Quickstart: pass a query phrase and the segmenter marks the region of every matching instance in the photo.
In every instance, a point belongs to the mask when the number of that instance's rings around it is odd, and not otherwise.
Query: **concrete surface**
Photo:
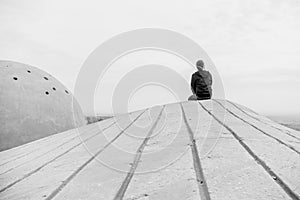
[[[198,102],[185,102],[160,106],[123,115],[47,137],[0,153],[0,199],[101,199],[105,200],[114,199],[134,200],[157,199],[169,200],[196,199],[232,200],[251,199],[299,199],[300,191],[300,154],[300,133],[280,125],[240,105],[224,100],[210,100]]]
[[[87,123],[86,122],[81,109],[71,93],[57,80],[47,73],[35,67],[15,62],[7,61],[0,61],[0,75],[1,79],[0,84],[0,122],[1,126],[0,137],[0,151],[21,145],[34,140],[81,126]]]

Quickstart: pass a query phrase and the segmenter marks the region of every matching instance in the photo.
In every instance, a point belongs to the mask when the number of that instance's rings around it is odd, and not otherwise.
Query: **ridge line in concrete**
[[[110,145],[116,140],[134,123],[138,120],[140,116],[144,114],[148,109],[146,109],[141,113],[127,126],[116,136],[103,147],[99,150],[90,158],[75,171],[69,176],[53,191],[51,193],[46,199],[46,200],[50,200],[54,198],[58,193],[62,191],[65,186],[74,178],[75,178],[77,174],[81,171],[92,161],[101,153]]]
[[[60,154],[49,161],[43,164],[39,167],[26,174],[21,178],[18,179],[7,185],[1,189],[0,188],[0,193],[4,192],[5,191],[11,187],[27,178],[39,171],[43,168],[49,164],[53,162],[59,158],[63,156],[69,152],[82,144],[82,142],[88,141],[89,140],[98,135],[102,132],[109,128],[114,124],[117,122],[115,120],[115,122],[109,125],[109,126],[84,140],[75,145],[69,149]]]
[[[155,122],[149,131],[144,140],[136,152],[136,154],[132,165],[130,169],[122,183],[115,197],[114,196],[114,200],[122,200],[124,196],[126,191],[138,165],[140,160],[142,156],[143,151],[148,142],[162,115],[165,106],[163,106]]]
[[[63,146],[68,143],[72,141],[73,140],[74,140],[79,136],[77,135],[74,137],[73,137],[57,146],[56,146],[45,152],[44,153],[37,156],[28,161],[26,161],[9,169],[5,171],[0,173],[0,176],[19,167],[22,166],[31,161],[34,159],[36,159],[44,156],[56,149]],[[30,155],[33,152],[29,152],[29,153],[22,156],[19,158],[23,158],[22,157]],[[94,127],[84,131],[85,132],[90,131],[94,128],[96,127]],[[13,159],[15,160],[10,160],[12,161],[19,160],[17,159]],[[40,149],[38,148],[33,150],[35,150],[35,151]],[[105,130],[103,129],[99,131]]]
[[[212,100],[214,101],[220,105],[222,107],[228,112],[235,117],[240,120],[249,125],[255,129],[259,131],[265,135],[275,140],[279,143],[283,145],[300,155],[300,152],[292,146],[277,138],[264,131],[253,124],[245,120],[236,114],[234,113],[219,102],[216,100]]]
[[[188,123],[184,109],[181,103],[180,104],[184,121],[187,128],[189,137],[191,144],[191,146],[190,144],[193,160],[194,169],[196,176],[198,187],[201,200],[209,200],[211,199],[210,196],[205,178],[201,164],[201,163],[197,147],[196,140],[194,136],[194,134],[191,128]]]
[[[256,155],[246,143],[240,138],[236,132],[235,132],[228,126],[220,120],[199,102],[199,105],[210,115],[219,123],[227,129],[234,137],[246,151],[267,173],[271,176],[272,180],[274,180],[286,193],[289,196],[294,200],[300,200],[300,198],[276,173],[260,158]]]
[[[262,123],[263,124],[273,128],[294,138],[298,140],[300,140],[300,138],[298,138],[298,137],[291,134],[288,130],[284,130],[280,128],[274,126],[268,123],[264,122],[261,120],[253,116],[246,112],[242,109],[236,105],[232,102],[230,101],[226,101],[228,102],[236,108],[248,116]]]

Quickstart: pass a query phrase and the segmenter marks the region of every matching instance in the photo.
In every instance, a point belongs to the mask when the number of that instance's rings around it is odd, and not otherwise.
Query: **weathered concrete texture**
[[[21,145],[53,134],[58,133],[81,126],[86,124],[84,116],[79,105],[70,92],[56,79],[47,73],[34,67],[16,62],[6,61],[0,61],[0,122],[1,126],[0,137],[0,151]]]
[[[215,200],[224,199],[232,200],[249,199],[299,199],[300,178],[299,132],[283,127],[256,113],[242,106],[223,100],[211,100],[199,102],[185,102],[156,107],[115,117],[104,121],[61,133],[15,148],[0,153],[0,199],[94,199],[113,200],[124,199],[128,200],[147,199],[156,200],[211,199]]]

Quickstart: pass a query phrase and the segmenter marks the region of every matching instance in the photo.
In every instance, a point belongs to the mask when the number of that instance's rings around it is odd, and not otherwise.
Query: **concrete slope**
[[[161,199],[165,200],[184,199],[221,200],[260,199],[299,199],[300,193],[300,133],[280,125],[240,105],[224,100],[210,100],[198,102],[186,102],[154,107],[109,119],[104,121],[54,135],[0,153],[0,199],[105,199],[124,199],[128,200],[145,199]]]

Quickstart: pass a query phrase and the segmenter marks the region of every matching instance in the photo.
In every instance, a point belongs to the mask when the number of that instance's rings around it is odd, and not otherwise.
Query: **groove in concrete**
[[[203,171],[198,151],[196,142],[193,131],[192,130],[188,123],[184,109],[182,105],[183,104],[180,104],[184,121],[188,131],[189,137],[191,144],[190,146],[191,148],[193,160],[194,168],[196,175],[197,182],[200,196],[201,200],[209,200],[211,199],[209,193],[208,188]]]
[[[74,136],[76,137],[73,137],[59,145],[35,157],[31,158],[31,160],[27,160],[27,161],[13,167],[1,173],[0,172],[0,176],[11,171],[16,169],[35,159],[37,159],[44,156],[53,151],[63,146],[76,139],[77,137],[78,139],[78,135]],[[31,152],[25,155],[23,156],[28,156],[28,155],[33,152]],[[83,132],[91,131],[90,129],[86,130]],[[111,124],[109,125],[111,125],[115,123],[115,122]],[[101,130],[99,131],[101,131],[105,130],[103,129]],[[40,150],[38,149],[40,148],[36,149],[34,150]],[[93,128],[95,128],[94,126]]]
[[[139,147],[137,151],[132,165],[120,188],[119,189],[114,198],[114,200],[122,200],[124,196],[130,182],[133,176],[141,158],[143,151],[149,140],[161,117],[165,106],[163,106],[155,122],[149,131],[145,138],[143,142]]]
[[[0,189],[0,193],[4,192],[5,191],[11,187],[27,178],[39,171],[43,168],[47,166],[49,164],[53,162],[59,158],[63,156],[72,150],[81,145],[82,145],[82,143],[87,141],[93,138],[109,128],[114,124],[117,122],[115,122],[113,123],[101,131],[87,138],[81,142],[75,145],[69,149],[65,151],[49,161],[45,163],[39,167],[32,171],[24,175],[23,177],[16,180],[4,187],[5,188]]]
[[[28,151],[25,150],[27,149],[22,149],[20,150],[24,152],[24,151],[26,152],[22,154],[12,158],[13,159],[11,159],[0,164],[0,167],[9,163],[17,160],[29,155],[34,152],[39,150],[41,148],[36,148],[32,149],[32,150],[28,152]],[[57,140],[61,140],[61,138],[54,138],[54,141],[51,142],[55,143],[56,141]],[[24,147],[30,145],[31,142],[28,143],[23,145],[22,146]],[[56,134],[54,135],[49,136],[49,137],[53,136],[57,136]],[[44,139],[46,138],[42,138],[40,140]]]
[[[219,102],[216,100],[212,100],[214,101],[220,105],[222,107],[229,113],[238,119],[249,125],[255,129],[259,131],[265,135],[275,140],[279,143],[283,145],[300,155],[300,152],[292,146],[273,136],[264,131],[253,124],[245,120],[239,116],[234,113],[230,110],[224,106]]]
[[[142,114],[148,110],[149,109],[146,109],[141,113],[127,126],[116,136],[102,148],[98,151],[89,159],[83,164],[66,179],[52,192],[51,193],[46,199],[46,200],[50,200],[54,198],[66,185],[73,179],[75,178],[77,174],[81,171],[92,161],[101,153],[110,145],[122,135],[131,125],[137,121]]]
[[[261,120],[260,119],[253,116],[249,114],[239,107],[233,103],[229,101],[226,102],[228,102],[243,113],[251,118],[256,120],[262,123],[263,124],[275,129],[285,134],[289,135],[289,136],[294,138],[298,140],[300,140],[300,138],[298,138],[298,137],[291,134],[288,130],[284,130],[274,126],[268,123],[266,123]]]
[[[239,137],[237,133],[233,131],[230,127],[225,124],[220,120],[199,102],[199,105],[211,116],[219,123],[227,129],[234,137],[246,151],[259,165],[263,167],[263,168],[280,187],[294,200],[300,200],[300,198],[276,173],[260,158],[256,155],[246,143]]]

